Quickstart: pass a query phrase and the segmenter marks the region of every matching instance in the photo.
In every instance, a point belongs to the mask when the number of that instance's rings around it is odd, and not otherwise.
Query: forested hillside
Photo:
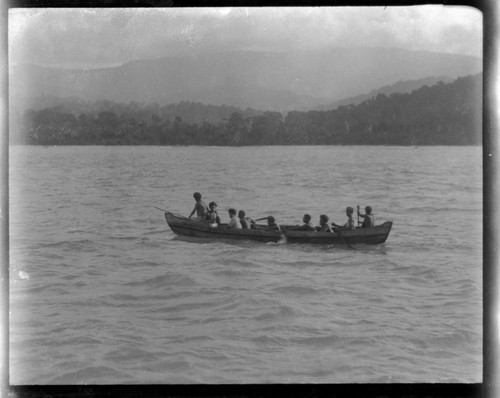
[[[254,109],[244,111],[228,107],[215,107],[208,111],[209,106],[185,102],[180,104],[163,106],[134,103],[122,104],[105,101],[93,104],[75,102],[45,109],[26,111],[19,119],[18,123],[11,123],[11,144],[57,145],[282,145],[481,145],[482,97],[482,74],[455,79],[452,83],[445,84],[441,82],[431,87],[425,86],[410,93],[385,95],[380,94],[357,105],[343,106],[328,111],[290,112],[284,116],[278,112],[257,113]],[[216,108],[227,115],[217,121],[209,117]]]
[[[396,82],[396,83],[372,90],[368,93],[359,95],[353,97],[345,98],[339,101],[324,104],[309,110],[328,110],[335,109],[343,105],[350,105],[352,104],[357,105],[378,95],[379,94],[389,95],[396,93],[409,93],[416,90],[425,85],[430,86],[437,84],[439,82],[449,83],[455,80],[446,76],[432,76],[421,79],[401,81]]]

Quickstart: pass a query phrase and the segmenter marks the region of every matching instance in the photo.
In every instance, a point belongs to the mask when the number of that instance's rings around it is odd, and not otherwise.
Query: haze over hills
[[[262,110],[282,111],[315,109],[352,97],[368,93],[383,86],[388,86],[400,81],[422,79],[437,76],[453,79],[460,76],[475,74],[482,71],[482,60],[476,57],[419,51],[415,52],[400,49],[364,48],[344,49],[336,48],[329,51],[287,52],[232,51],[181,56],[152,60],[139,60],[116,67],[92,70],[70,70],[27,65],[11,66],[9,83],[10,98],[14,106],[31,97],[43,96],[66,97],[78,97],[85,101],[108,100],[125,103],[132,101],[163,104],[191,101],[215,105],[228,105],[243,108],[249,107]]]

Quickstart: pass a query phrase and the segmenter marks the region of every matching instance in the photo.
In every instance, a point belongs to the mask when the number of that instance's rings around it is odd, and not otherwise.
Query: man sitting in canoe
[[[272,216],[268,216],[267,219],[267,223],[270,230],[274,230],[281,231],[281,229],[279,225],[275,222],[275,218]]]
[[[280,226],[276,223],[275,218],[272,216],[269,216],[261,218],[254,220],[256,221],[267,220],[267,226],[260,225],[256,224],[255,223],[254,228],[261,229],[272,230],[281,231],[281,230]]]
[[[229,224],[228,222],[227,228],[234,229],[242,229],[242,226],[239,219],[236,215],[236,211],[234,208],[230,208],[228,211],[228,212],[230,219]]]
[[[316,227],[316,230],[319,232],[332,232],[332,231],[329,225],[328,226],[329,218],[325,214],[321,214],[319,222],[320,222],[320,226]]]
[[[304,214],[303,218],[303,222],[304,224],[300,226],[296,226],[288,228],[286,229],[288,230],[301,231],[315,231],[315,227],[312,225],[311,220],[312,219],[311,215],[307,214]]]
[[[364,219],[361,226],[363,228],[369,228],[374,227],[375,223],[374,220],[374,216],[372,213],[372,209],[370,206],[366,206],[365,209],[365,214],[360,213],[360,207],[358,204],[357,209],[357,213],[358,217],[360,217],[364,218]]]
[[[246,217],[246,214],[244,210],[239,210],[238,215],[238,217],[242,226],[243,229],[251,229],[253,224],[255,224],[255,221],[248,217]]]
[[[197,219],[198,218],[202,220],[204,219],[206,214],[209,210],[207,207],[206,203],[202,200],[202,195],[198,192],[194,192],[193,196],[196,202],[194,207],[190,215],[189,216],[190,219],[196,211],[197,215]]]
[[[218,217],[217,209],[216,211],[217,206],[216,202],[213,201],[209,203],[209,209],[205,216],[205,220],[207,220],[212,226],[219,225],[221,222],[219,215]]]
[[[346,215],[348,218],[347,222],[342,226],[335,224],[337,223],[332,222],[332,226],[336,227],[332,230],[336,231],[339,230],[354,230],[355,226],[353,217],[353,213],[354,211],[352,207],[347,207],[346,210]]]

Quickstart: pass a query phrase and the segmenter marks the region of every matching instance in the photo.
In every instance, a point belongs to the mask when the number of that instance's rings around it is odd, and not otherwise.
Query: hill
[[[437,84],[438,82],[449,83],[453,81],[453,79],[446,76],[433,77],[435,76],[421,79],[402,81],[373,90],[366,94],[362,94],[357,96],[346,98],[342,100],[327,104],[324,104],[315,108],[314,110],[332,110],[344,105],[356,105],[373,98],[379,94],[390,95],[396,93],[409,93],[420,88],[425,85],[430,86]]]
[[[398,49],[364,48],[345,49],[335,48],[328,51],[284,52],[235,51],[219,53],[201,53],[194,56],[180,56],[151,60],[139,60],[116,67],[91,70],[70,70],[27,65],[11,66],[9,77],[10,101],[15,106],[20,106],[31,97],[77,97],[85,101],[107,100],[124,103],[135,102],[157,103],[161,105],[183,101],[285,112],[295,110],[305,110],[365,93],[399,81],[420,79],[432,76],[445,76],[452,78],[482,72],[482,60],[475,57],[429,52],[415,52]]]
[[[188,123],[179,116],[172,117],[172,111],[188,110],[187,114],[193,114],[195,109],[202,110],[207,106],[185,102],[177,106],[141,105],[137,103],[119,104],[103,101],[94,106],[91,111],[75,114],[63,106],[26,112],[16,130],[20,133],[11,135],[11,143],[51,145],[226,145],[400,145],[480,145],[482,120],[482,74],[462,77],[448,84],[441,82],[430,87],[424,86],[410,93],[380,94],[357,105],[341,106],[331,111],[290,111],[284,118],[281,113],[268,111],[244,115],[241,111],[232,112],[229,116],[213,124],[206,120],[196,123]]]

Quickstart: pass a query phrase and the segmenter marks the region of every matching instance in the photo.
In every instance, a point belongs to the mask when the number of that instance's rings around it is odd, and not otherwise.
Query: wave
[[[208,309],[206,307],[214,308],[217,302],[208,302],[205,300],[201,301],[197,301],[191,300],[190,302],[184,303],[176,303],[168,306],[158,307],[155,311],[159,313],[178,313],[184,315],[182,316],[187,316],[187,312],[192,310],[195,311],[202,309],[204,310]]]
[[[481,335],[474,332],[461,329],[462,330],[456,330],[445,333],[441,333],[438,335],[428,337],[428,344],[432,346],[436,346],[441,348],[452,349],[454,353],[456,351],[453,350],[460,346],[463,349],[472,348],[475,346],[480,346],[482,337]]]
[[[312,295],[318,293],[318,289],[311,287],[306,286],[290,285],[286,285],[288,286],[283,286],[272,289],[274,290],[272,291],[285,294],[300,295],[298,296],[305,295]]]
[[[275,347],[282,346],[286,346],[289,344],[289,340],[286,338],[280,336],[276,336],[264,335],[260,335],[256,336],[251,339],[252,342],[258,345],[271,346]]]
[[[167,231],[165,227],[159,229],[147,232],[142,232],[142,235],[147,235],[145,236],[154,235],[152,236],[159,235],[164,235],[166,231]]]
[[[317,347],[330,347],[337,344],[341,341],[341,337],[334,335],[327,335],[329,336],[308,337],[300,338],[296,338],[291,341],[298,346]]]
[[[251,318],[259,322],[269,322],[278,320],[282,320],[288,318],[293,317],[299,313],[293,307],[280,305],[282,306],[277,307],[274,312],[265,312],[255,316]]]
[[[139,237],[135,235],[129,236],[131,235],[125,236],[120,236],[117,235],[113,236],[109,236],[108,239],[113,240],[127,241],[131,241],[140,240],[140,237]]]
[[[43,249],[48,249],[52,248],[56,249],[60,249],[65,252],[72,252],[85,251],[83,252],[95,251],[97,247],[97,242],[92,241],[88,239],[83,239],[74,241],[66,240],[57,242],[41,243],[37,243],[34,248]]]
[[[160,287],[176,286],[189,287],[196,286],[199,284],[192,278],[184,275],[178,274],[168,273],[168,274],[156,276],[151,278],[126,283],[123,285],[130,286],[144,286],[153,288]]]

